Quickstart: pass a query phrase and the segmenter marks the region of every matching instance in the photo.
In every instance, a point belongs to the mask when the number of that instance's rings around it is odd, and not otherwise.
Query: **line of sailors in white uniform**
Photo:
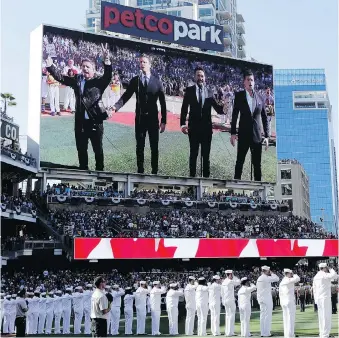
[[[240,314],[241,330],[241,336],[250,337],[251,293],[257,289],[257,297],[260,307],[260,328],[262,337],[271,337],[271,328],[273,304],[271,290],[271,283],[279,281],[279,277],[270,271],[269,266],[262,266],[262,274],[255,285],[245,277],[240,280],[234,276],[232,270],[226,270],[226,279],[221,283],[220,275],[213,276],[211,283],[207,283],[206,278],[200,277],[197,282],[195,277],[189,277],[188,283],[184,289],[180,289],[177,283],[170,284],[169,290],[157,281],[153,282],[153,287],[148,287],[146,281],[141,281],[137,290],[133,293],[132,288],[121,289],[118,285],[106,286],[106,291],[112,294],[113,300],[107,324],[108,333],[115,335],[119,334],[120,310],[123,296],[126,335],[132,334],[133,314],[133,306],[135,302],[137,325],[137,334],[145,335],[145,324],[147,312],[151,312],[152,326],[152,335],[160,334],[159,330],[161,311],[161,296],[166,293],[166,306],[168,317],[170,335],[178,335],[178,305],[180,297],[185,297],[186,309],[185,334],[189,336],[193,335],[195,318],[197,314],[198,324],[197,330],[198,336],[205,336],[208,312],[211,316],[211,331],[214,336],[220,335],[220,318],[221,302],[225,308],[225,336],[235,336],[234,329],[236,308],[234,286],[241,285],[238,294],[238,305]],[[72,288],[68,288],[63,296],[61,291],[49,292],[47,298],[44,292],[27,293],[28,297],[27,328],[27,334],[51,334],[53,318],[55,322],[54,334],[60,334],[60,320],[63,319],[63,334],[70,334],[70,321],[72,308],[74,313],[74,334],[81,334],[81,324],[84,316],[84,334],[90,334],[91,322],[90,316],[91,308],[92,285],[87,283],[85,291],[78,285],[72,295]],[[326,263],[319,263],[320,270],[314,278],[313,285],[314,298],[318,308],[320,338],[328,338],[331,330],[331,281],[339,277],[334,270],[327,267]],[[289,269],[284,269],[284,276],[279,286],[279,296],[283,312],[284,328],[284,337],[289,338],[295,337],[294,330],[296,307],[294,289],[300,278]],[[14,333],[14,324],[16,309],[16,295],[8,295],[1,303],[3,319],[3,333]]]

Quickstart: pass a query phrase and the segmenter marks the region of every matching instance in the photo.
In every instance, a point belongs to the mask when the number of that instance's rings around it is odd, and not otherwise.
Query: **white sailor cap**
[[[41,296],[45,296],[46,294],[46,292],[42,292],[41,295]]]
[[[179,284],[176,283],[172,283],[171,282],[170,287],[175,287]]]
[[[110,289],[112,287],[110,285],[106,285],[105,288],[106,289]]]
[[[68,291],[72,292],[72,288],[70,287],[69,287],[65,289],[67,290],[65,291]]]
[[[140,281],[140,285],[145,285],[146,283],[146,281]]]
[[[319,266],[318,264],[319,268],[323,268],[327,267],[327,263],[323,262],[319,264]]]
[[[242,279],[241,277],[241,282],[246,281],[249,279],[247,277],[243,277]]]
[[[54,292],[52,291],[47,294],[51,295],[54,295]]]
[[[261,267],[261,270],[265,271],[269,271],[270,269],[270,267],[265,265]]]
[[[62,291],[58,290],[54,293],[58,294],[62,294]]]
[[[219,275],[215,275],[214,274],[213,279],[218,280],[220,280],[220,276]]]
[[[36,289],[34,292],[34,294],[40,294],[40,290]]]
[[[113,286],[114,289],[119,288],[119,285],[115,284]]]
[[[225,273],[228,274],[233,274],[233,270],[226,270]]]
[[[205,280],[205,277],[202,277],[198,278],[199,281],[201,281]]]
[[[160,283],[160,281],[155,281],[154,280],[153,285],[159,285]]]
[[[18,296],[16,294],[12,294],[11,296],[12,298],[16,298]]]
[[[188,279],[191,280],[195,280],[197,279],[193,276],[189,276]]]
[[[75,290],[82,290],[82,287],[81,286],[77,286],[76,288],[75,286]]]
[[[292,273],[292,270],[286,268],[282,271],[285,273]]]
[[[8,295],[4,298],[10,299],[11,297],[11,295]]]
[[[0,293],[0,296],[3,297],[5,296],[5,293]]]
[[[130,287],[126,287],[125,290],[128,290],[126,291],[131,290],[133,289]]]
[[[92,284],[87,284],[86,286],[87,288],[91,288],[92,286]]]

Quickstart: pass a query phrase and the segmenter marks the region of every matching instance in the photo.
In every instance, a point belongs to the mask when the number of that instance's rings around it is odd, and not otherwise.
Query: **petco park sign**
[[[102,2],[101,9],[101,29],[103,30],[162,41],[197,47],[201,49],[223,51],[223,28],[219,26],[163,14],[105,2]]]

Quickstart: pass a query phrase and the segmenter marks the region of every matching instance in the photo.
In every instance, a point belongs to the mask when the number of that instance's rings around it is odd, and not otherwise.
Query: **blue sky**
[[[320,2],[316,0],[238,0],[238,12],[244,15],[246,34],[246,53],[259,61],[271,64],[276,68],[325,68],[330,98],[333,106],[334,124],[338,127],[338,0],[328,0]],[[10,109],[9,113],[21,127],[21,134],[25,134],[27,125],[28,79],[29,53],[29,32],[42,23],[80,29],[85,22],[85,12],[88,7],[88,0],[31,0],[8,1],[1,1],[1,26],[2,30],[1,67],[1,92],[11,92],[17,99],[18,106]]]

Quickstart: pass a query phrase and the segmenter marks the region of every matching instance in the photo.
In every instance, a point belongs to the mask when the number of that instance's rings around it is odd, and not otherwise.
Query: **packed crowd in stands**
[[[206,212],[195,210],[167,210],[158,209],[142,214],[127,209],[123,210],[117,210],[103,209],[91,211],[85,210],[63,210],[50,211],[50,223],[60,233],[75,237],[96,237],[163,238],[296,238],[300,239],[317,238],[336,238],[333,234],[327,232],[321,227],[312,222],[293,215],[246,215],[238,213]]]
[[[33,209],[34,210],[35,210],[35,206],[31,200],[23,196],[10,196],[7,194],[1,194],[1,200],[2,208],[6,205],[6,209],[15,210],[15,208],[19,206],[21,210],[21,212],[26,213],[31,213]]]
[[[98,273],[90,269],[72,270],[54,270],[50,269],[38,272],[24,269],[13,274],[4,272],[2,275],[2,292],[15,293],[20,287],[24,287],[30,290],[35,290],[39,288],[41,292],[56,290],[64,290],[69,287],[81,286],[85,287],[86,283],[92,283]],[[181,269],[160,269],[144,270],[139,268],[135,271],[124,272],[113,269],[111,271],[103,273],[108,285],[118,284],[121,288],[131,287],[135,289],[139,286],[138,283],[142,280],[146,281],[149,285],[156,280],[167,286],[171,283],[176,282],[182,287],[186,286],[189,276],[201,277],[205,277],[207,281],[211,281],[214,275],[219,275],[222,279],[225,278],[225,270],[232,267],[225,266],[217,269],[213,269],[209,267],[200,267],[193,270]],[[302,266],[297,266],[292,270],[301,277],[301,283],[311,283],[313,278],[317,272],[317,268]],[[261,274],[259,266],[253,266],[238,270],[234,269],[234,275],[239,278],[246,277],[255,282]],[[283,277],[282,268],[274,270],[281,280]]]
[[[168,53],[164,55],[163,51],[152,50],[147,53],[152,58],[152,73],[161,79],[166,94],[172,96],[183,96],[185,86],[191,85],[194,79],[194,69],[198,66],[202,66],[206,72],[207,86],[216,93],[221,86],[228,84],[233,92],[241,90],[243,85],[242,70],[237,67],[225,64],[182,57]],[[73,59],[75,67],[80,68],[82,59],[86,57],[92,59],[95,63],[98,74],[103,74],[103,65],[102,52],[100,44],[82,40],[74,40],[60,36],[47,33],[43,40],[43,56],[45,60],[49,54],[53,57],[55,66],[61,70],[65,67],[69,59]],[[112,60],[113,72],[119,74],[123,84],[128,83],[132,77],[139,73],[139,65],[138,58],[141,54],[137,47],[120,47],[115,45],[111,47],[113,57]],[[252,70],[255,72],[255,82],[256,90],[263,94],[266,86],[272,88],[273,80],[272,73],[265,72],[263,69]]]
[[[115,190],[112,186],[106,187],[98,187],[96,186],[92,187],[88,186],[87,188],[80,186],[71,186],[68,184],[54,184],[51,187],[48,183],[46,193],[49,195],[62,195],[70,197],[75,196],[100,197],[124,197],[124,194]],[[176,201],[196,201],[197,199],[196,194],[192,192],[192,189],[181,191],[154,189],[144,189],[140,190],[136,189],[127,197],[134,199],[159,200]],[[224,202],[232,198],[232,202],[238,200],[242,203],[272,203],[281,204],[276,200],[265,201],[255,194],[251,195],[242,194],[231,191],[219,191],[210,193],[205,192],[202,197],[202,201],[220,202]]]
[[[118,192],[112,186],[106,187],[93,186],[95,187],[88,186],[86,187],[81,186],[77,186],[66,184],[53,184],[51,187],[48,182],[46,193],[48,195],[62,195],[71,197],[73,196],[96,197],[122,197],[122,193]]]
[[[54,238],[46,233],[36,234],[31,233],[33,234],[25,234],[22,236],[10,236],[6,237],[2,236],[1,247],[2,251],[6,250],[10,251],[15,250],[20,250],[22,249],[25,242],[30,241],[46,241],[53,242]]]
[[[33,156],[32,154],[28,154],[26,151],[25,155],[22,151],[18,142],[13,142],[7,143],[6,139],[1,139],[1,154],[9,157],[14,160],[19,161],[29,166],[37,167],[36,166],[36,160]]]

